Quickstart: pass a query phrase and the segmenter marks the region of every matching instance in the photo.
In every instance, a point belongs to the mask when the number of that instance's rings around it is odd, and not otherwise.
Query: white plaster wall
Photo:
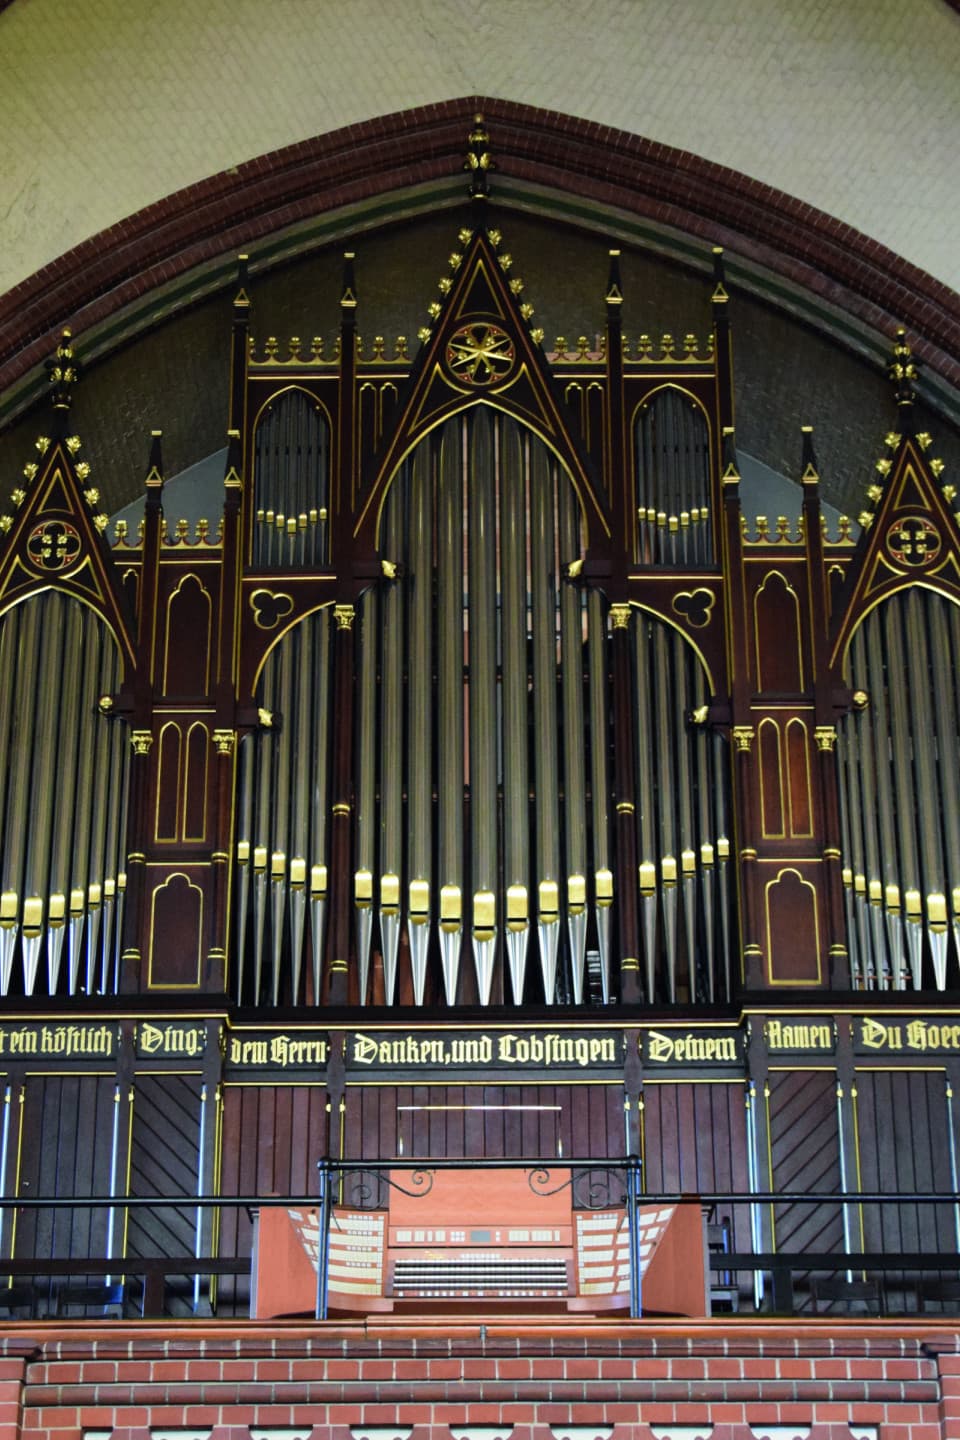
[[[176,189],[285,144],[385,112],[477,92],[583,116],[679,147],[761,179],[840,218],[960,291],[960,16],[940,0],[339,0],[15,0],[0,16],[0,294],[73,245]]]

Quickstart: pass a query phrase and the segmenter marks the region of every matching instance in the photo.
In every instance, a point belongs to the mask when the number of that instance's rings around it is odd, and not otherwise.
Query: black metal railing
[[[400,1157],[386,1160],[321,1160],[317,1193],[280,1196],[21,1196],[0,1198],[0,1212],[87,1211],[182,1211],[250,1214],[265,1207],[314,1207],[321,1222],[316,1315],[326,1316],[328,1239],[334,1207],[351,1190],[360,1208],[384,1208],[386,1195],[401,1173],[420,1178],[406,1193],[429,1194],[431,1175],[443,1170],[524,1171],[534,1193],[548,1194],[553,1183],[571,1186],[573,1208],[624,1206],[628,1212],[631,1262],[630,1314],[639,1319],[644,1315],[638,1254],[639,1212],[645,1206],[699,1203],[708,1215],[710,1231],[726,1231],[723,1243],[707,1252],[708,1286],[716,1312],[744,1315],[917,1315],[960,1311],[960,1199],[956,1192],[842,1192],[781,1191],[643,1192],[640,1163],[636,1158],[523,1161],[516,1159],[413,1159]],[[240,1318],[248,1314],[251,1256],[214,1254],[129,1256],[22,1254],[0,1257],[0,1318],[61,1319],[71,1316],[161,1317],[218,1314]],[[772,1206],[825,1207],[839,1216],[864,1213],[860,1207],[877,1207],[878,1215],[902,1205],[917,1215],[944,1206],[951,1242],[908,1250],[902,1248],[778,1249],[763,1240],[771,1235]],[[728,1217],[747,1216],[750,1244],[744,1247]],[[846,1237],[854,1227],[842,1225]]]

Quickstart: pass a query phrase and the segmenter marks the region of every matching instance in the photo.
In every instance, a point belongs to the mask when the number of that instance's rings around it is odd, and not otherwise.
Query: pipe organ
[[[154,436],[140,533],[111,533],[68,421],[75,367],[69,341],[53,370],[55,435],[42,438],[5,515],[0,628],[3,861],[0,984],[8,996],[185,990],[229,995],[240,1006],[715,1005],[757,988],[948,989],[958,965],[960,835],[952,809],[926,800],[949,792],[958,761],[956,521],[927,437],[913,434],[909,351],[898,345],[898,420],[855,541],[850,521],[827,533],[810,433],[803,434],[799,522],[741,515],[734,431],[729,299],[716,253],[709,341],[625,337],[618,252],[610,252],[604,335],[547,350],[503,239],[476,196],[420,333],[418,352],[360,339],[354,255],[345,261],[337,345],[253,340],[246,271],[236,294],[223,518],[191,536],[164,516],[161,438]]]
[[[642,1156],[648,1189],[765,1191],[791,1175],[792,1153],[826,1158],[825,1187],[898,1167],[875,1117],[922,1094],[931,1185],[957,1186],[952,1092],[959,1029],[928,1017],[951,1011],[960,975],[960,536],[954,490],[916,418],[915,363],[901,335],[891,364],[894,420],[857,521],[826,522],[811,431],[798,435],[795,516],[744,514],[735,434],[731,300],[719,251],[704,306],[708,337],[632,334],[616,249],[598,265],[598,336],[545,339],[477,160],[469,205],[416,338],[387,343],[363,312],[362,257],[345,256],[336,343],[257,340],[245,259],[233,302],[222,514],[194,529],[165,512],[161,433],[151,437],[141,526],[111,524],[69,409],[79,372],[68,333],[50,367],[52,408],[22,474],[0,492],[0,993],[0,1054],[8,1103],[22,1085],[22,1113],[3,1130],[0,1194],[21,1183],[12,1129],[67,1114],[98,1116],[93,1178],[49,1181],[112,1196],[170,1183],[178,1195],[308,1190],[303,1157],[402,1155],[397,1114],[415,1111],[418,1156]],[[734,1249],[835,1232],[818,1212],[738,1206]],[[183,1203],[170,1240],[147,1224],[130,1232],[185,1254],[249,1241],[241,1215],[218,1222]],[[90,1021],[67,1040],[83,1071],[68,1102],[47,1015]],[[153,1142],[173,1114],[167,1173]],[[935,1215],[923,1234],[939,1246],[946,1221]],[[918,1073],[882,1079],[916,1054]],[[479,123],[470,154],[488,154]]]

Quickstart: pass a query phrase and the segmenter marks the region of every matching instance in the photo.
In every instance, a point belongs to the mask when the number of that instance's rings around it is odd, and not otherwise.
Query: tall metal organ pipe
[[[566,908],[574,1004],[582,1003],[584,991],[584,971],[588,913],[586,883],[587,860],[586,787],[583,664],[585,615],[580,591],[567,583],[561,590],[561,677],[563,708],[564,796],[566,871]],[[557,485],[560,542],[559,556],[561,567],[581,558],[580,517],[578,503],[572,485]]]
[[[438,550],[438,678],[439,760],[438,793],[440,912],[440,940],[444,988],[448,1005],[457,1002],[463,918],[463,898],[465,889],[463,804],[464,800],[464,523],[463,456],[466,426],[457,421],[444,427],[439,443],[438,470],[439,545]]]
[[[497,843],[498,820],[496,639],[497,629],[496,510],[493,424],[486,407],[478,407],[471,417],[468,482],[469,572],[469,691],[471,840],[473,887],[473,946],[480,1002],[487,1005],[491,995],[497,931],[496,897],[498,886]]]
[[[389,585],[382,598],[383,618],[381,664],[382,694],[379,767],[381,795],[379,887],[379,913],[386,1004],[394,1002],[400,932],[400,888],[403,869],[403,838],[404,718],[403,673],[405,654],[405,622],[406,602],[403,586]],[[388,556],[402,558],[406,499],[406,487],[395,484],[388,495],[385,519],[385,548]]]
[[[431,924],[432,896],[433,751],[432,656],[433,586],[433,492],[430,447],[420,446],[411,461],[410,489],[411,495],[409,568],[411,577],[408,659],[408,720],[409,754],[407,863],[409,876],[407,915],[414,999],[417,1006],[424,1003]]]
[[[530,466],[532,632],[533,636],[533,703],[536,743],[534,752],[536,851],[538,902],[538,936],[545,1001],[549,1004],[555,1000],[559,935],[560,822],[557,727],[557,628],[555,588],[556,562],[553,472],[551,462],[543,446],[532,447]]]
[[[376,860],[377,821],[376,806],[376,754],[378,681],[379,596],[372,588],[363,596],[360,611],[360,651],[358,725],[359,733],[356,791],[356,866],[354,876],[354,896],[356,927],[357,961],[360,1004],[366,1004],[368,996],[373,922],[373,877]]]
[[[526,665],[512,662],[526,654],[528,626],[527,555],[527,491],[524,446],[517,426],[503,427],[500,457],[501,489],[501,636],[500,659],[502,677],[503,717],[504,882],[506,893],[506,942],[514,1003],[522,1003],[529,941],[529,850],[528,682]]]

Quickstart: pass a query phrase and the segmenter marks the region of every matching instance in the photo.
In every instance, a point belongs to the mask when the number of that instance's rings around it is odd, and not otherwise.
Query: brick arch
[[[306,220],[403,191],[411,192],[410,214],[418,208],[414,187],[457,177],[462,167],[467,127],[476,109],[485,113],[500,176],[577,199],[580,220],[607,207],[728,248],[731,253],[785,278],[885,333],[901,322],[911,331],[917,356],[951,384],[960,384],[960,298],[948,287],[848,225],[769,186],[694,155],[612,127],[510,101],[472,96],[383,116],[293,144],[182,189],[75,247],[0,297],[0,392],[16,384],[50,352],[57,327],[70,320],[81,335],[155,289]]]

